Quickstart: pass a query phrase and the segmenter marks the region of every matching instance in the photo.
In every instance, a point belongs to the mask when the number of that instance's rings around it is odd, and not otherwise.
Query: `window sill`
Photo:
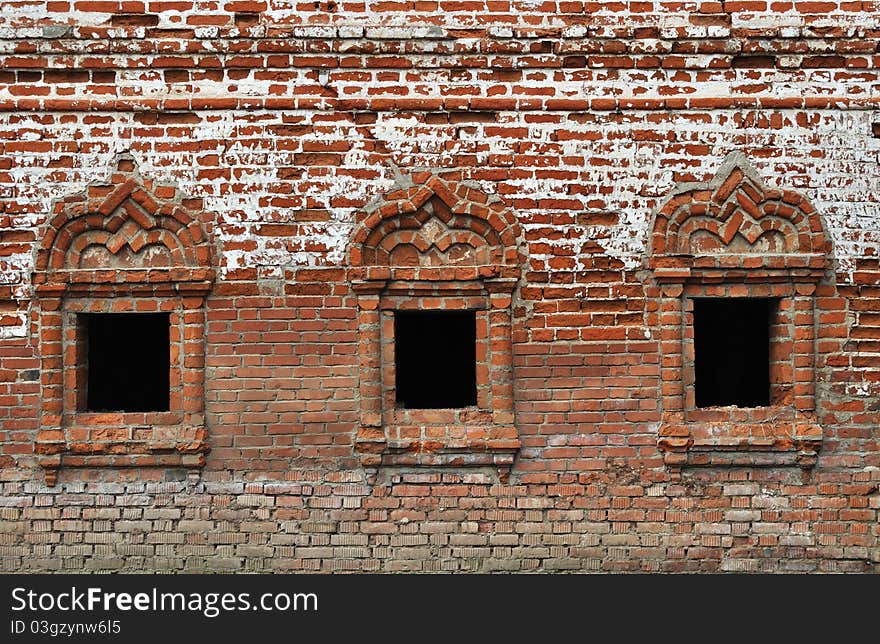
[[[379,467],[492,467],[496,469],[502,482],[507,481],[517,453],[521,446],[516,427],[511,424],[459,424],[455,425],[387,425],[383,427],[362,426],[359,432],[356,447],[369,478],[375,480]]]
[[[181,412],[170,411],[133,412],[114,411],[78,411],[71,415],[69,425],[80,426],[102,426],[115,425],[120,426],[143,425],[174,425],[183,423],[183,418]]]
[[[684,419],[681,414],[667,414],[658,431],[658,445],[673,480],[680,480],[682,467],[741,466],[797,466],[807,471],[815,465],[824,434],[813,416],[785,407],[749,408],[716,408],[697,411],[696,418]]]
[[[87,413],[77,414],[73,423],[63,428],[42,428],[38,435],[36,449],[41,465],[45,469],[47,485],[53,486],[57,479],[57,471],[62,467],[171,467],[200,468],[205,465],[205,456],[209,449],[203,416],[189,417],[187,422],[180,422],[180,414],[169,412],[154,413]],[[166,417],[166,423],[146,424],[142,422],[152,416]],[[176,417],[177,422],[167,423],[168,416]]]

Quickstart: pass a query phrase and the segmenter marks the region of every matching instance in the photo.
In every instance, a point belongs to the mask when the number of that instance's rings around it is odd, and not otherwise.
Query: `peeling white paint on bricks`
[[[0,14],[0,24],[19,27],[31,25],[47,18],[47,9],[45,1],[35,2],[13,2],[5,1]],[[106,13],[69,11],[65,10],[65,15],[74,20],[78,19],[81,24],[99,24],[108,20],[112,14]]]
[[[442,134],[420,127],[419,122],[415,117],[409,117],[383,116],[371,129],[375,137],[386,144],[388,148],[394,152],[394,159],[397,164],[403,167],[416,165],[413,156],[421,154],[429,154],[439,156],[437,167],[446,167],[448,162],[459,150],[460,142]],[[414,130],[420,130],[418,138],[411,135]]]
[[[880,141],[871,137],[871,112],[813,111],[809,127],[796,124],[796,113],[783,113],[784,128],[742,127],[751,112],[711,111],[709,121],[693,122],[684,115],[669,114],[663,122],[648,123],[637,111],[622,117],[598,113],[593,123],[534,123],[519,113],[501,112],[494,126],[527,128],[524,140],[492,134],[485,124],[467,124],[466,128],[424,125],[414,116],[380,114],[375,123],[360,129],[347,122],[317,124],[308,112],[297,122],[315,129],[298,141],[350,141],[339,167],[305,168],[300,178],[281,181],[276,169],[294,165],[298,148],[278,149],[264,127],[286,123],[280,113],[243,114],[232,111],[201,113],[186,139],[206,142],[199,152],[154,151],[155,143],[181,141],[174,137],[136,141],[132,134],[139,126],[131,113],[108,115],[111,121],[83,128],[82,115],[69,119],[3,114],[0,127],[17,132],[17,140],[87,141],[89,153],[11,154],[13,186],[8,199],[19,206],[9,220],[14,228],[38,230],[57,198],[81,191],[90,183],[107,179],[115,155],[130,148],[144,177],[176,185],[183,193],[204,198],[204,208],[218,217],[214,232],[219,247],[221,272],[249,267],[337,265],[343,263],[357,208],[391,189],[395,181],[389,161],[402,169],[454,167],[457,155],[474,152],[485,166],[494,155],[511,155],[520,143],[551,144],[555,129],[562,126],[570,135],[600,133],[598,140],[571,139],[558,143],[558,160],[548,168],[568,172],[575,178],[555,178],[534,167],[535,176],[514,173],[508,180],[479,182],[486,193],[499,195],[507,202],[575,199],[587,214],[597,209],[590,202],[598,198],[605,205],[598,210],[617,213],[616,226],[569,226],[550,244],[575,260],[574,271],[583,267],[581,251],[585,243],[595,242],[629,271],[640,266],[653,210],[674,185],[674,172],[686,171],[702,181],[711,177],[726,154],[735,149],[760,151],[750,159],[767,185],[801,191],[817,207],[832,238],[841,278],[847,280],[857,258],[876,256],[880,243],[879,174]],[[254,235],[261,222],[296,222],[297,207],[327,211],[329,222],[301,222],[297,239],[279,239]],[[17,296],[28,298],[33,255],[25,253],[4,258],[3,281],[19,284]],[[232,178],[200,178],[199,157],[218,153],[220,166],[232,169]],[[282,182],[290,187],[288,196],[301,205],[287,209],[267,205]],[[75,158],[74,168],[59,182],[49,162],[67,154]],[[539,207],[515,209],[526,229],[545,226],[531,221],[547,210]],[[710,154],[694,157],[675,147],[692,143],[709,145]],[[632,133],[643,128],[664,135],[660,141],[633,141]],[[391,153],[391,158],[366,151],[367,134]],[[233,242],[254,241],[250,250],[227,248]],[[25,334],[23,324],[3,333]],[[551,256],[534,253],[529,259],[543,261]],[[603,159],[606,165],[590,165],[592,158]],[[366,169],[370,178],[353,176]],[[566,165],[564,159],[577,159],[577,165]]]
[[[846,395],[856,397],[869,398],[875,396],[880,395],[880,383],[864,382],[855,382],[846,384]]]
[[[483,26],[486,15],[464,2],[459,6],[446,4],[432,11],[421,9],[417,12],[388,11],[381,0],[370,0],[354,10],[346,9],[345,5],[335,6],[330,17],[340,28],[365,25],[372,29],[408,29],[415,33],[440,26],[449,28]],[[605,6],[589,14],[593,21],[589,28],[595,29],[607,21],[609,30],[622,22],[641,23],[648,20],[675,34],[699,33],[706,28],[688,21],[695,9],[694,3],[682,3],[677,11],[666,4],[654,3],[652,10],[621,16],[622,10]],[[74,24],[95,26],[108,23],[113,14],[96,11],[78,11],[65,4],[63,11],[47,11],[46,2],[7,2],[0,23],[22,27],[49,20],[66,19]],[[317,5],[312,12],[303,9],[303,4],[281,0],[271,0],[260,14],[273,25],[300,25],[303,30],[333,29],[337,25],[328,25],[327,9]],[[538,0],[521,0],[509,4],[509,12],[498,14],[517,27],[544,28],[551,26],[570,27],[571,17],[554,9],[547,10],[548,3]],[[796,28],[805,24],[804,15],[792,12],[781,12],[768,6],[765,10],[729,11],[733,28],[760,29],[775,28],[781,30]],[[192,9],[164,8],[156,12],[160,18],[159,27],[173,28],[188,24],[188,18],[218,11],[218,3],[193,3]],[[861,13],[850,10],[842,14],[832,10],[827,18],[811,16],[811,23],[819,26],[837,26],[861,19],[868,23],[876,20],[874,2],[866,2]],[[426,20],[435,23],[428,26],[418,23]],[[792,37],[789,32],[782,31],[782,37]]]

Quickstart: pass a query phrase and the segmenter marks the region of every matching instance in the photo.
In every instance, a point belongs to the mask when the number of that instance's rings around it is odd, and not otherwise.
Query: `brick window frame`
[[[520,230],[514,215],[500,201],[453,177],[422,172],[413,174],[407,186],[389,193],[369,207],[353,234],[350,250],[352,286],[357,296],[360,367],[360,420],[354,447],[370,480],[375,480],[380,467],[494,467],[502,480],[506,480],[521,444],[515,422],[511,322],[513,295],[521,275]],[[400,409],[396,407],[395,374],[394,311],[409,310],[473,310],[476,318],[476,369],[477,405],[453,409]]]
[[[806,470],[814,466],[822,443],[822,429],[816,420],[816,347],[818,308],[816,297],[818,283],[826,278],[831,247],[818,214],[805,198],[789,190],[776,190],[766,187],[743,154],[736,152],[728,156],[710,182],[681,185],[659,208],[654,219],[647,261],[655,286],[654,326],[660,330],[662,420],[658,432],[658,445],[673,480],[679,480],[682,467],[729,465],[758,466],[796,465]],[[770,405],[762,407],[742,408],[733,406],[697,408],[695,398],[693,307],[695,298],[731,298],[736,297],[773,298],[778,301],[770,328]]]
[[[209,450],[204,410],[205,302],[214,281],[213,253],[199,216],[201,199],[186,199],[173,186],[157,185],[140,177],[132,157],[121,155],[108,183],[91,184],[86,191],[57,201],[37,253],[34,275],[35,293],[35,317],[41,357],[41,392],[40,423],[35,449],[49,485],[55,485],[61,467],[203,467]],[[86,334],[82,313],[168,312],[170,329],[169,411],[148,412],[85,412],[83,393],[86,380]]]

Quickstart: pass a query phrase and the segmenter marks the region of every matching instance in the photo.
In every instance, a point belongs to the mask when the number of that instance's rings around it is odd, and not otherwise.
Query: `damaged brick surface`
[[[15,1],[4,3],[0,18],[0,569],[6,571],[588,571],[873,572],[880,561],[880,277],[879,7],[876,2],[395,2],[295,4],[286,0],[132,3]],[[89,413],[81,407],[83,315],[111,312],[167,312],[171,321],[171,407],[166,413]],[[702,297],[772,298],[770,406],[697,408],[693,399],[693,300]],[[406,309],[475,310],[477,405],[454,410],[398,410],[394,403],[394,313]]]

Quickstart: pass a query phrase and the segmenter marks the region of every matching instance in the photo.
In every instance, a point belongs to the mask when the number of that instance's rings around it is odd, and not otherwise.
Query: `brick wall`
[[[52,2],[4,1],[0,27],[0,570],[329,571],[489,570],[872,572],[879,561],[880,302],[877,72],[880,10],[875,2],[368,2]],[[674,302],[699,288],[690,272],[679,293],[652,257],[655,214],[697,184],[708,189],[736,151],[765,192],[789,191],[815,211],[827,245],[808,279],[794,260],[746,280],[732,263],[701,275],[700,289],[743,286],[791,299],[791,328],[813,327],[812,351],[799,344],[792,369],[807,370],[798,393],[811,399],[783,421],[751,418],[697,428],[670,419],[668,402],[686,382],[667,379],[681,345]],[[418,214],[427,176],[443,180],[430,191],[479,221],[502,217],[496,244],[506,254],[488,271],[446,273],[391,266],[394,276],[457,297],[475,283],[485,289],[500,360],[486,388],[510,367],[514,423],[496,406],[491,421],[424,421],[424,436],[405,445],[373,403],[378,354],[370,354],[371,297],[381,311],[385,274],[351,254],[364,238],[404,211],[404,201]],[[181,379],[203,389],[186,434],[155,433],[135,446],[140,425],[103,419],[130,438],[99,453],[72,448],[75,425],[46,423],[58,394],[49,358],[70,338],[52,336],[54,313],[73,303],[124,307],[134,298],[192,316],[181,328]],[[193,293],[194,273],[117,279],[118,273],[65,277],[63,296],[41,287],[57,277],[39,259],[57,214],[119,189],[122,175],[153,192],[156,209],[182,207],[202,230],[211,252],[186,264],[206,286]],[[509,303],[496,278],[516,279]],[[113,212],[93,225],[111,234]],[[387,301],[392,308],[411,294],[398,290]]]

